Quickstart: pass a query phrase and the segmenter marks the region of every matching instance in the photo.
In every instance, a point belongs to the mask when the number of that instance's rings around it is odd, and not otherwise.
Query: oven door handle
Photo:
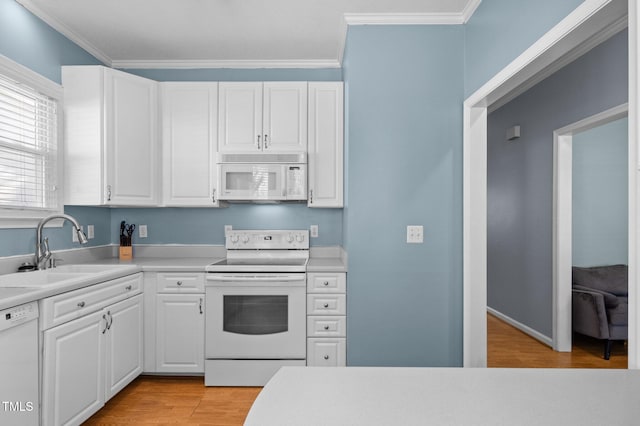
[[[266,276],[244,275],[237,276],[221,275],[208,275],[206,279],[210,281],[229,282],[248,282],[246,283],[255,282],[291,282],[300,281],[304,282],[306,278],[299,276],[292,276],[282,275]]]

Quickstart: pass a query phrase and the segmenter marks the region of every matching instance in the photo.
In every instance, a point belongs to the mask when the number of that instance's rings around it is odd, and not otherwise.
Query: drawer
[[[307,294],[307,315],[346,315],[346,295],[342,294]]]
[[[329,273],[307,273],[307,291],[310,293],[346,293],[346,273],[339,273],[331,272]]]
[[[102,309],[107,306],[142,292],[142,273],[138,273],[109,281],[43,299],[40,303],[41,329],[44,330]]]
[[[346,365],[346,338],[309,338],[307,341],[307,366],[318,366],[337,367]]]
[[[307,319],[307,337],[346,337],[346,316],[309,316]]]
[[[179,273],[157,273],[157,292],[162,293],[204,293],[205,275],[202,273]]]

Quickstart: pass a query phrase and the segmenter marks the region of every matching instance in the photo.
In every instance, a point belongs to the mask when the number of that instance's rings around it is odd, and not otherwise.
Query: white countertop
[[[101,259],[89,262],[93,264],[122,265],[131,266],[118,276],[103,276],[104,280],[111,279],[141,271],[146,272],[205,272],[205,266],[222,258],[218,257],[135,257],[131,260],[125,261],[114,258]],[[98,283],[94,280],[81,284],[48,286],[44,288],[0,288],[0,309],[8,308],[40,299]],[[326,271],[345,272],[346,268],[341,258],[333,257],[310,258],[308,266],[308,272],[321,272]]]
[[[569,369],[402,368],[398,367],[282,367],[266,385],[254,403],[245,421],[245,426],[330,425],[444,425],[536,425],[637,425],[640,418],[640,370]]]

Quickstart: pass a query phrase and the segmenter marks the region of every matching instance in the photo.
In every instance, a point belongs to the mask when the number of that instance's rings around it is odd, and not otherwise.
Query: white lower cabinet
[[[42,380],[42,425],[79,425],[97,411],[112,397],[142,372],[143,352],[143,303],[140,288],[141,274],[137,274],[131,278],[114,280],[112,286],[122,291],[103,307],[83,300],[77,302],[77,318],[47,329],[48,318],[44,318]],[[75,298],[86,294],[90,299],[92,290],[88,287],[42,300],[41,305],[46,311],[65,298]],[[104,289],[111,285],[105,283],[98,285]],[[130,295],[134,287],[139,294]]]
[[[145,349],[145,372],[167,374],[204,374],[204,353],[205,293],[204,289],[205,275],[200,272],[145,272]]]
[[[346,366],[346,273],[336,272],[330,272],[324,273],[312,272],[307,274],[307,366]]]
[[[204,294],[157,294],[156,372],[171,373],[204,373]]]

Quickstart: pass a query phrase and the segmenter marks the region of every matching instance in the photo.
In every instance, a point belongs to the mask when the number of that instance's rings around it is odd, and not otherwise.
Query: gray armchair
[[[627,265],[612,265],[608,266],[586,267],[572,267],[572,317],[573,331],[605,341],[604,357],[607,361],[610,357],[612,343],[616,340],[628,340],[628,276]]]

